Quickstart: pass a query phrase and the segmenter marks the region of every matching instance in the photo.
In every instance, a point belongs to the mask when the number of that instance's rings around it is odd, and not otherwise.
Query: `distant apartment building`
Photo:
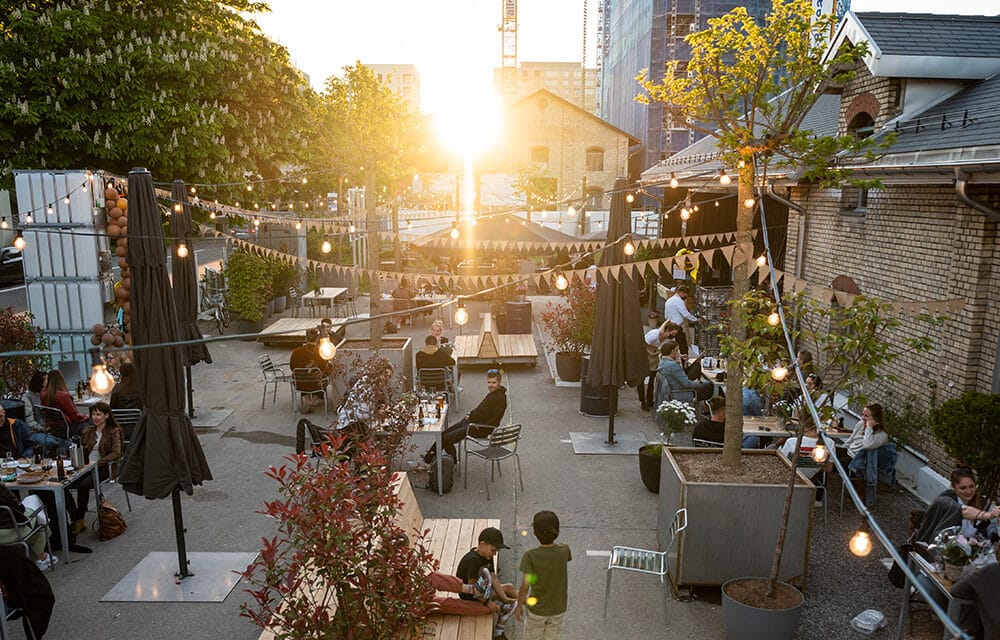
[[[540,89],[545,89],[591,114],[596,114],[597,84],[597,68],[584,68],[577,62],[521,62],[516,73],[516,93],[512,101],[516,102],[534,93]],[[494,71],[494,80],[497,95],[502,95],[502,69],[497,67]]]
[[[378,82],[388,87],[395,93],[403,98],[410,106],[415,114],[420,112],[420,78],[415,66],[410,64],[366,64],[373,72]]]

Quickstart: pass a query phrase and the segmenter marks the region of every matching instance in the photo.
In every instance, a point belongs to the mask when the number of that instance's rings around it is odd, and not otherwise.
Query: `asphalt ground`
[[[487,501],[480,470],[475,468],[466,490],[459,475],[453,492],[440,497],[419,487],[416,492],[424,517],[498,517],[511,550],[500,554],[500,579],[518,584],[517,562],[524,551],[537,544],[530,531],[531,515],[544,508],[557,512],[562,523],[559,541],[569,544],[573,552],[564,639],[724,638],[718,588],[702,588],[669,602],[669,622],[665,621],[656,576],[616,572],[607,619],[602,618],[607,552],[616,544],[656,549],[656,497],[641,485],[636,455],[574,455],[569,432],[606,432],[606,420],[579,415],[580,389],[555,387],[543,357],[537,367],[511,366],[504,381],[511,400],[511,419],[524,425],[520,453],[526,491],[515,493],[509,465],[491,487],[492,500]],[[294,450],[294,422],[288,389],[279,389],[276,403],[268,398],[261,411],[261,385],[256,356],[270,352],[275,361],[287,361],[288,352],[250,342],[212,343],[213,364],[194,366],[195,406],[201,409],[229,408],[234,411],[219,427],[196,430],[215,478],[182,499],[188,552],[255,551],[274,530],[273,522],[256,512],[265,500],[276,496],[276,485],[263,472]],[[216,638],[253,639],[260,631],[238,613],[246,598],[241,582],[222,603],[102,603],[98,600],[151,551],[175,551],[170,500],[151,501],[132,496],[133,511],[127,512],[123,493],[116,486],[108,496],[124,512],[129,528],[121,537],[102,543],[89,531],[79,539],[95,551],[48,573],[57,601],[47,639]],[[894,638],[900,592],[889,585],[880,558],[888,554],[877,547],[868,558],[853,557],[846,547],[859,519],[851,506],[838,515],[839,481],[833,480],[828,526],[817,511],[799,639],[812,640],[863,637],[848,626],[852,617],[867,609],[878,609],[890,623],[871,638]],[[882,525],[896,541],[904,536],[908,512],[920,504],[902,489],[880,488],[876,512]],[[651,414],[642,412],[633,389],[622,390],[616,431],[657,435]],[[469,410],[485,394],[484,367],[463,371],[461,413]],[[940,625],[917,614],[918,637],[940,637]],[[426,320],[402,332],[415,337],[416,349],[428,331]],[[367,336],[367,323],[348,327],[349,338]],[[480,309],[472,305],[466,333],[474,329]],[[521,637],[517,625],[507,626],[511,640]],[[673,443],[685,444],[690,436],[680,433]],[[24,637],[16,622],[11,637]],[[534,302],[535,321],[543,304]]]

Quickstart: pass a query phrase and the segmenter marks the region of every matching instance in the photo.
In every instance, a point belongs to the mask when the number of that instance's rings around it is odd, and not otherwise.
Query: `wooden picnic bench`
[[[439,563],[438,572],[455,575],[461,558],[471,549],[477,546],[479,533],[486,527],[500,527],[499,519],[460,518],[424,519],[406,473],[396,472],[392,480],[396,495],[400,498],[402,505],[397,515],[396,523],[413,541],[425,530],[429,531],[424,543]],[[419,640],[491,640],[494,623],[494,615],[467,616],[435,614],[426,618],[425,629]],[[266,628],[260,635],[258,640],[274,640],[274,633]],[[441,597],[459,597],[454,593],[438,592]]]
[[[453,355],[459,366],[466,364],[493,364],[500,361],[506,364],[525,364],[536,365],[538,354],[532,334],[499,334],[496,330],[490,314],[483,314],[483,323],[478,334],[465,336],[461,335],[454,338],[454,348]]]

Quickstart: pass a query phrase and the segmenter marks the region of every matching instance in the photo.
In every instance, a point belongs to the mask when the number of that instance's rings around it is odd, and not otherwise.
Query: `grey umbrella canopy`
[[[594,387],[609,387],[609,419],[607,444],[615,444],[614,427],[618,389],[623,384],[636,385],[647,371],[648,365],[637,288],[631,277],[622,274],[617,281],[611,277],[598,277],[598,295],[595,327],[587,378],[588,384]],[[631,211],[626,199],[627,179],[617,178],[612,196],[606,246],[602,252],[600,267],[630,262],[632,258],[625,255],[624,242],[617,239],[631,234]]]
[[[170,230],[174,240],[175,251],[172,260],[172,285],[181,340],[201,340],[203,336],[197,324],[198,304],[197,270],[191,238],[193,227],[184,181],[175,180],[171,187],[172,214],[170,218]],[[212,359],[206,345],[201,343],[183,347],[181,351],[187,385],[187,399],[188,415],[193,417],[193,386],[191,378],[191,367],[200,362],[211,363]],[[176,248],[183,243],[188,251],[186,256],[178,256]]]
[[[135,350],[135,363],[145,408],[122,462],[118,481],[128,491],[154,500],[172,496],[179,555],[181,577],[188,575],[184,547],[179,492],[193,493],[193,486],[212,478],[205,456],[184,408],[183,354],[179,346]],[[131,268],[131,337],[134,346],[175,342],[181,339],[172,292],[167,275],[164,238],[151,175],[145,168],[135,168],[128,175],[129,217],[129,241],[127,247],[127,260]]]

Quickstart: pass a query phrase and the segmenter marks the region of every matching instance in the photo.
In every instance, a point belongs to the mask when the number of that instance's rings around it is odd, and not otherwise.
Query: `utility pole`
[[[581,187],[583,198],[579,212],[580,216],[580,235],[581,239],[585,236],[587,231],[586,227],[587,203],[587,179],[585,175],[581,179]]]

